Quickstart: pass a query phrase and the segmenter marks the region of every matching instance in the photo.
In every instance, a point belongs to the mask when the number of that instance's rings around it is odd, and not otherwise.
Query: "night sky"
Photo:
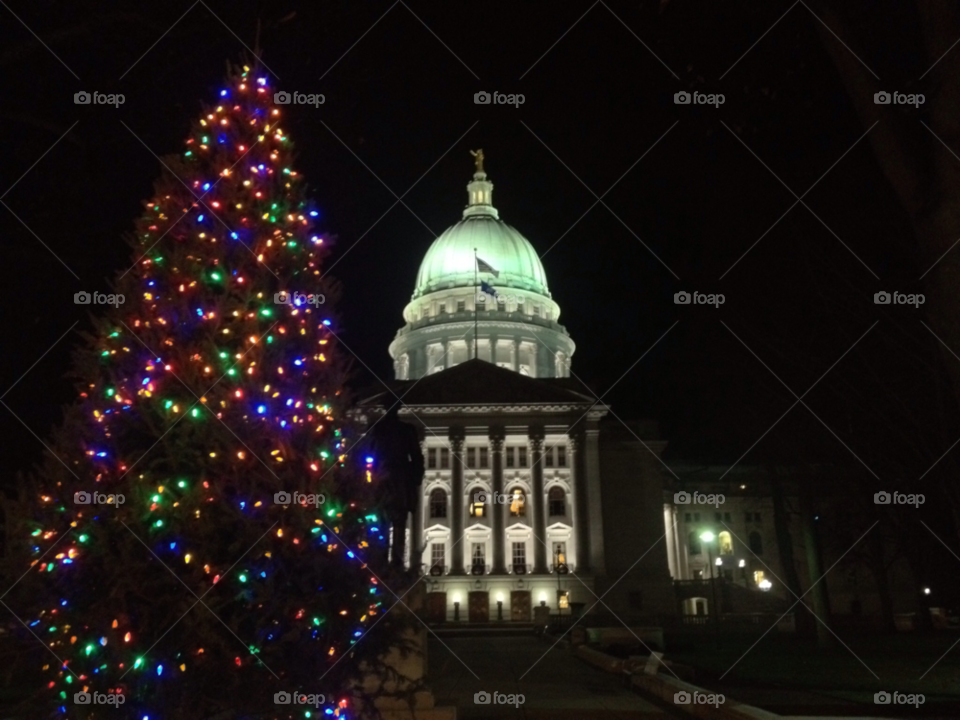
[[[90,327],[86,308],[72,304],[77,290],[109,291],[111,279],[134,262],[124,241],[162,169],[157,157],[179,152],[201,102],[214,102],[228,62],[249,61],[258,34],[263,63],[279,89],[326,95],[322,107],[290,106],[284,124],[335,245],[330,261],[343,287],[343,338],[357,357],[357,389],[393,378],[387,347],[399,326],[420,262],[435,236],[460,218],[473,165],[468,149],[483,147],[499,216],[522,232],[543,257],[549,285],[577,347],[572,370],[623,418],[657,417],[671,459],[733,464],[796,401],[806,390],[843,357],[809,395],[744,460],[798,462],[819,459],[873,468],[882,477],[921,473],[951,444],[936,433],[956,426],[952,402],[936,432],[923,424],[941,398],[942,366],[919,309],[875,307],[876,290],[917,291],[921,268],[905,216],[883,178],[807,7],[781,2],[426,3],[165,3],[157,7],[140,4],[16,2],[0,10],[0,76],[3,84],[0,232],[4,258],[2,391],[52,347],[4,399],[21,420],[3,409],[4,482],[40,458],[43,438],[74,394],[65,375],[78,334]],[[916,93],[926,68],[908,47],[872,47],[898,19],[896,8],[868,22],[855,51],[890,88]],[[121,108],[74,105],[72,94],[81,90],[125,94]],[[674,305],[673,293],[682,290],[725,294],[721,308]],[[724,94],[720,108],[674,105],[679,90]],[[473,104],[480,90],[524,94],[522,107]],[[929,450],[917,451],[911,438],[919,432],[932,437]]]

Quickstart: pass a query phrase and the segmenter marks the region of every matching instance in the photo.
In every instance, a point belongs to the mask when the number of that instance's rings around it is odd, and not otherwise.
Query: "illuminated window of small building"
[[[734,550],[731,533],[724,531],[718,534],[719,551],[721,555],[726,555],[733,554]]]
[[[447,498],[445,490],[437,488],[430,493],[430,518],[447,518]]]
[[[764,571],[760,570],[756,570],[753,574],[754,583],[759,586],[763,582],[765,578]]]
[[[562,591],[559,596],[558,607],[562,609],[566,609],[569,608],[569,593],[566,591]]]
[[[565,491],[560,487],[552,487],[548,494],[548,511],[550,516],[562,516],[566,515],[565,500]]]
[[[521,488],[515,488],[510,492],[511,497],[510,512],[513,517],[521,517],[525,515],[524,498],[523,493]]]

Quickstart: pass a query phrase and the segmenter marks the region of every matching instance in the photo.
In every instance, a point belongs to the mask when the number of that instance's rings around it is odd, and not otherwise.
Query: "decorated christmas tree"
[[[378,669],[378,657],[397,644],[405,622],[401,613],[385,614],[394,598],[364,561],[381,553],[385,539],[374,498],[379,497],[374,459],[352,454],[344,386],[347,363],[337,347],[336,288],[322,275],[326,244],[301,176],[292,166],[292,148],[267,77],[247,67],[233,71],[215,104],[206,108],[187,136],[185,152],[167,160],[132,240],[136,264],[115,282],[116,302],[97,317],[74,362],[79,394],[51,443],[52,454],[35,476],[21,520],[33,566],[6,601],[48,650],[37,672],[44,687],[31,697],[31,717],[105,717],[119,704],[119,717],[146,719],[358,717],[356,680]]]

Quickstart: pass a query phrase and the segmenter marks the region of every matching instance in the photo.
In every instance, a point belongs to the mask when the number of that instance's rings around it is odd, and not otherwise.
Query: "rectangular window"
[[[433,543],[431,546],[431,566],[443,568],[445,565],[445,543]]]
[[[448,469],[450,461],[450,452],[449,448],[440,448],[440,465],[441,469]]]
[[[538,306],[534,306],[533,309],[533,316],[538,317],[540,316],[540,307]]]
[[[567,467],[566,446],[560,446],[557,448],[558,458],[557,463],[558,467]]]
[[[519,456],[519,467],[527,467],[527,448],[525,447],[518,448]]]
[[[443,314],[446,313],[446,306],[444,303],[440,303],[442,304],[439,304],[439,314]]]
[[[476,452],[477,448],[469,447],[467,450],[467,466],[470,468],[476,468]]]
[[[483,447],[479,449],[479,465],[481,469],[488,468],[488,448]]]
[[[507,447],[506,450],[506,467],[511,468],[515,467],[515,447]]]
[[[694,513],[694,522],[700,522],[700,513]]]
[[[465,310],[465,301],[457,301],[457,312],[464,312]]]
[[[750,512],[746,512],[745,515],[745,522],[749,523],[750,522],[752,521],[753,514]]]
[[[689,513],[685,513],[684,515],[684,519],[685,523],[690,523],[691,521],[691,514]]]
[[[485,547],[483,543],[473,543],[472,556],[472,565],[476,567],[477,566],[483,567],[485,564]]]
[[[544,449],[544,459],[543,461],[544,467],[550,468],[554,467],[554,458],[553,447],[549,447]]]
[[[553,545],[553,557],[554,569],[557,565],[566,563],[566,547],[564,542],[555,542]]]
[[[719,512],[715,512],[715,519],[718,523],[722,521],[722,513]]]
[[[725,512],[724,515],[724,521],[728,523],[731,522],[731,513],[729,512]]]
[[[437,466],[437,448],[429,448],[427,451],[427,465],[429,469],[435,469]]]
[[[526,544],[523,542],[512,542],[512,549],[513,565],[526,565]]]

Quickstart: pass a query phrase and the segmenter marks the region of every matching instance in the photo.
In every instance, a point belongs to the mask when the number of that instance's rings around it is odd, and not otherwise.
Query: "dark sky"
[[[5,476],[28,466],[44,451],[32,432],[44,437],[73,393],[62,377],[78,332],[90,327],[85,310],[72,303],[74,291],[102,289],[132,262],[121,236],[129,231],[161,168],[155,155],[177,153],[202,101],[214,101],[227,61],[240,61],[259,33],[262,56],[279,88],[326,95],[322,108],[290,107],[285,124],[330,232],[339,237],[332,259],[344,288],[345,341],[374,374],[392,378],[387,346],[400,325],[420,261],[435,235],[459,219],[473,166],[468,149],[483,147],[501,217],[525,234],[541,254],[563,321],[577,344],[572,371],[610,403],[621,418],[658,417],[672,456],[732,464],[795,400],[742,341],[800,396],[878,320],[880,324],[806,400],[836,433],[867,457],[880,436],[863,430],[859,415],[877,416],[867,401],[880,385],[905,396],[926,397],[928,380],[905,373],[887,351],[918,332],[917,312],[873,306],[876,289],[915,290],[919,270],[909,228],[872,157],[868,142],[821,44],[816,21],[804,7],[783,2],[427,3],[200,3],[165,3],[159,7],[83,1],[68,4],[16,1],[0,13],[0,75],[3,86],[0,232],[5,266],[3,391],[11,385],[76,321],[80,322],[3,399],[31,430],[3,409]],[[905,47],[868,47],[881,26],[856,49],[891,87],[908,91],[925,70]],[[803,444],[838,450],[838,442],[799,406],[781,431],[804,434]],[[723,308],[677,307],[672,300],[678,290],[725,294]],[[75,91],[122,92],[127,100],[119,109],[72,104]],[[680,89],[725,95],[721,108],[676,106],[672,95]],[[522,108],[474,105],[472,95],[480,90],[525,94]],[[770,448],[802,445],[773,433]],[[359,362],[358,386],[377,383]],[[894,414],[882,424],[910,423]]]

